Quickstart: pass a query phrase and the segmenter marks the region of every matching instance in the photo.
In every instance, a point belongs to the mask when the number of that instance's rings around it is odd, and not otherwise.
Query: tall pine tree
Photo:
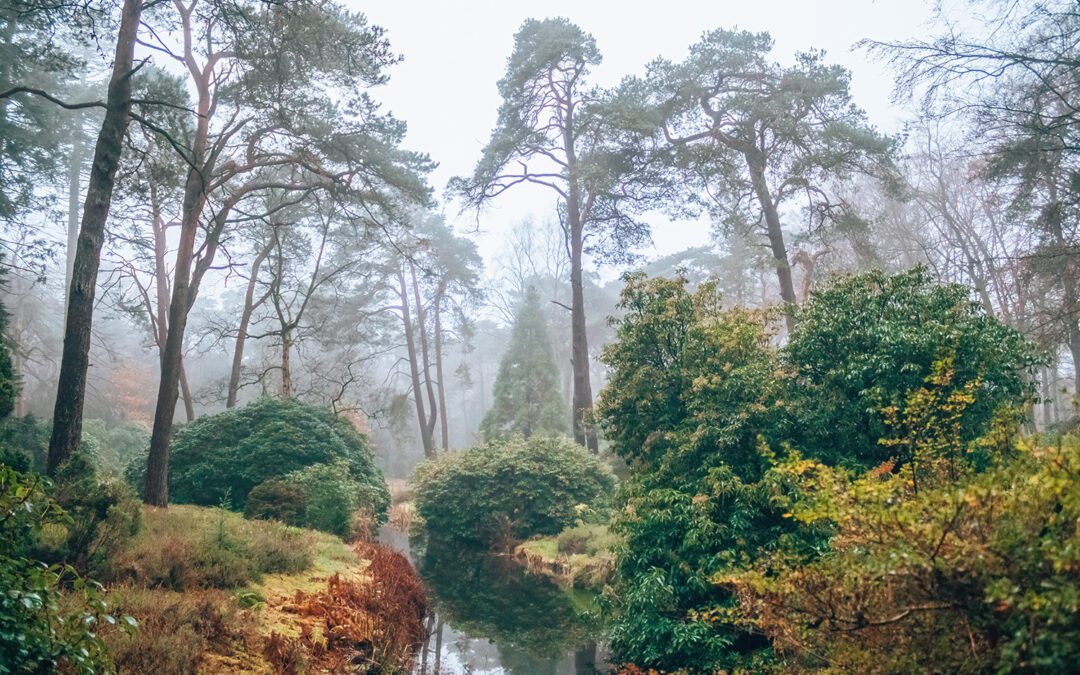
[[[535,435],[566,434],[568,417],[559,389],[559,376],[538,293],[530,286],[516,315],[509,349],[501,362],[494,388],[494,403],[479,428],[487,440],[521,434],[526,438]]]
[[[10,316],[1,301],[0,303],[0,420],[8,416],[14,409],[18,393],[19,384],[11,356],[11,344],[7,336],[7,328]],[[4,265],[2,256],[0,256],[0,291],[6,291],[8,269]]]

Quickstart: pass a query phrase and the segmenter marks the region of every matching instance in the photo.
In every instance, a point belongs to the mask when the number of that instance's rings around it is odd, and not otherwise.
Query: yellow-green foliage
[[[1080,661],[1080,439],[1070,436],[1054,446],[1029,446],[1021,441],[1018,456],[1002,458],[985,471],[952,479],[947,472],[919,475],[919,484],[908,471],[892,473],[887,468],[859,475],[795,456],[780,464],[775,471],[801,486],[802,496],[792,503],[788,517],[808,525],[832,530],[828,554],[809,560],[783,548],[746,571],[714,579],[739,596],[738,610],[703,613],[703,619],[743,621],[772,638],[784,671],[814,669],[826,665],[843,672],[1064,672]]]
[[[562,587],[599,590],[609,581],[614,568],[614,549],[621,539],[609,531],[607,525],[582,523],[565,529],[557,535],[535,538],[521,544],[515,551],[515,557],[532,573],[548,577]]]

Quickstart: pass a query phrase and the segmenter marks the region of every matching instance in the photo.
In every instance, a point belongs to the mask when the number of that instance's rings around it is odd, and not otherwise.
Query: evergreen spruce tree
[[[530,286],[516,315],[509,349],[501,362],[494,388],[494,404],[485,417],[480,428],[486,439],[490,440],[519,434],[527,438],[533,435],[566,434],[568,417],[559,389],[559,377],[538,294],[534,287]]]
[[[18,394],[19,384],[11,356],[11,345],[7,336],[7,330],[9,319],[9,313],[0,301],[0,419],[6,418],[13,411]],[[2,257],[0,257],[0,291],[5,290],[7,270],[4,266]]]

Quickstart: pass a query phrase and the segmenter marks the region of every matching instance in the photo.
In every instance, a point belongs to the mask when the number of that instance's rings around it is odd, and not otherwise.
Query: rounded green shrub
[[[368,510],[377,518],[383,518],[389,503],[389,494],[381,473],[374,463],[372,453],[364,435],[356,431],[348,421],[333,414],[330,410],[296,401],[264,398],[244,407],[201,418],[179,430],[172,445],[168,486],[174,502],[217,505],[227,502],[233,509],[244,510],[252,489],[270,479],[282,478],[313,465],[341,464],[346,475],[356,486],[355,508]]]
[[[279,478],[271,478],[255,487],[249,494],[246,503],[244,513],[247,518],[267,520],[277,520],[287,524],[297,526],[301,525],[304,508],[304,494],[298,486]]]
[[[331,533],[347,539],[366,534],[362,531],[364,524],[373,525],[377,515],[370,510],[370,505],[377,503],[378,497],[370,486],[361,484],[351,477],[346,464],[340,461],[333,464],[316,464],[290,474],[286,479],[288,485],[296,487],[303,497],[300,524],[309,528]]]
[[[615,479],[609,468],[583,448],[567,440],[550,438],[519,439],[493,442],[466,450],[447,454],[421,465],[414,476],[417,510],[424,519],[430,536],[463,544],[488,546],[510,539],[524,539],[534,535],[552,535],[576,521],[580,512],[604,505],[614,487]]]

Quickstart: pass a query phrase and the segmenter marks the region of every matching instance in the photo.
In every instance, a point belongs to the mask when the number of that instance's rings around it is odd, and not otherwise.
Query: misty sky
[[[793,0],[723,1],[665,0],[661,2],[577,0],[550,0],[543,2],[460,0],[455,2],[407,1],[373,3],[348,0],[352,7],[367,14],[372,22],[387,28],[392,47],[406,59],[391,70],[391,81],[376,94],[393,113],[409,123],[408,147],[428,152],[440,165],[431,178],[440,199],[449,177],[470,173],[495,122],[499,99],[496,86],[513,46],[513,35],[524,19],[564,16],[594,35],[605,60],[592,77],[596,84],[613,85],[625,75],[643,73],[645,64],[659,55],[678,61],[703,32],[720,27],[770,32],[776,42],[775,57],[787,63],[795,52],[815,48],[827,51],[827,61],[843,64],[852,71],[854,101],[866,110],[871,121],[884,131],[895,131],[911,112],[890,102],[893,75],[887,65],[869,60],[863,52],[850,49],[857,40],[868,37],[879,39],[909,38],[925,33],[932,6],[928,0],[820,0],[812,3]],[[528,216],[547,218],[554,213],[553,194],[537,186],[521,186],[508,192],[480,216],[478,242],[488,264],[501,252],[500,229]],[[708,230],[706,223],[669,224],[662,217],[653,218],[655,250],[643,252],[652,257],[707,242]],[[461,230],[478,226],[473,214],[458,215],[458,205],[449,204],[446,212]]]

